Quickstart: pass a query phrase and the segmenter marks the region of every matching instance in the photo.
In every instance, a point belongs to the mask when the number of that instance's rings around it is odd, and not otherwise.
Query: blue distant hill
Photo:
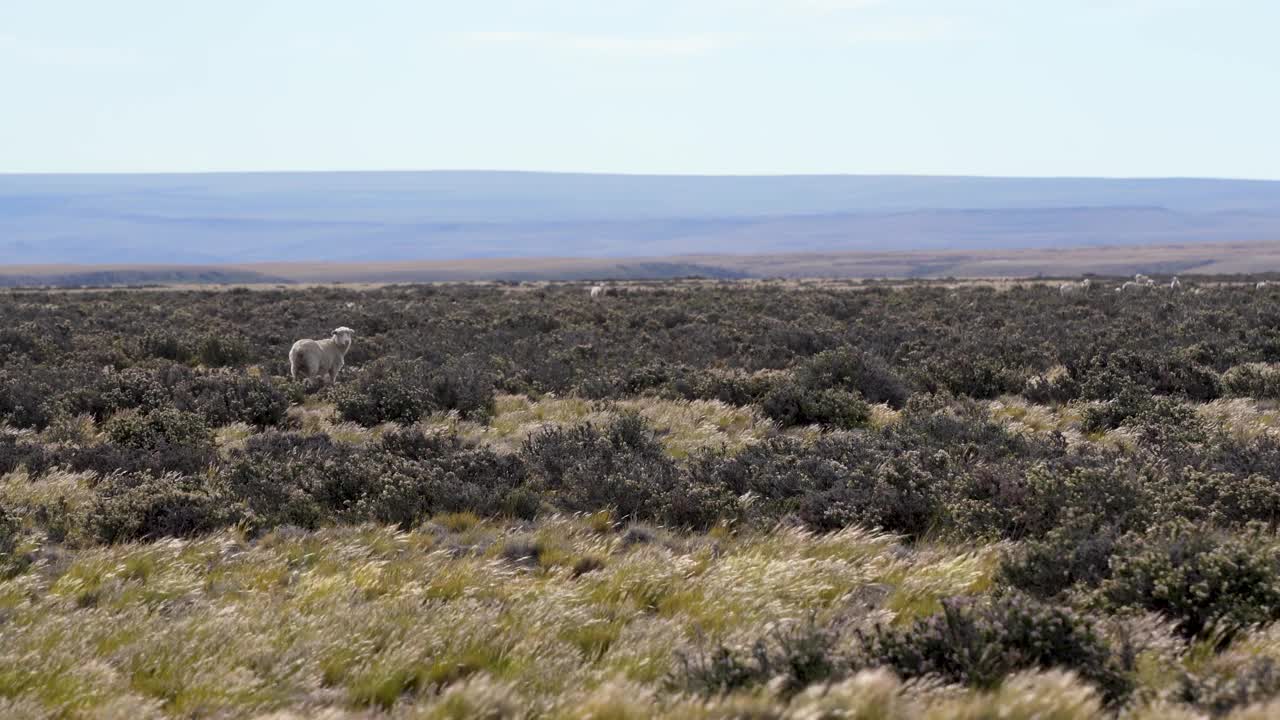
[[[1280,182],[1201,179],[1066,179],[894,176],[640,176],[464,171],[410,172],[106,175],[0,175],[0,263],[240,263],[318,260],[331,261],[427,260],[499,257],[625,257],[694,254],[1028,248],[1280,240]]]

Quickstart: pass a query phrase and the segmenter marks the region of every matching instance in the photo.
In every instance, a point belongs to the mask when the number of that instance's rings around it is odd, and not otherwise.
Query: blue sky
[[[160,0],[5,0],[0,3],[0,172],[429,169],[499,169],[701,174],[796,173],[1280,177],[1280,4],[1271,0],[369,0],[219,0],[213,3]]]

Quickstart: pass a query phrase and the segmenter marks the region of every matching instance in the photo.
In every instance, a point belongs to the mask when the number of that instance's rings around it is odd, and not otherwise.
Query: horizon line
[[[1280,177],[1244,177],[1201,175],[1017,175],[954,173],[911,173],[835,172],[676,173],[553,170],[459,168],[438,168],[434,169],[365,169],[309,170],[256,169],[244,170],[87,171],[0,171],[0,178],[41,177],[127,177],[273,175],[377,175],[444,174],[542,175],[565,176],[689,179],[840,178],[937,178],[987,180],[1091,180],[1114,181],[1215,181],[1269,183],[1280,182]]]

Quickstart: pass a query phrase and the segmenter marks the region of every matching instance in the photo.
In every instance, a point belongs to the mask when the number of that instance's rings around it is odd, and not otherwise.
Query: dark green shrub
[[[484,422],[493,414],[496,379],[483,359],[470,355],[448,360],[431,375],[431,399],[434,410],[456,411],[465,419]]]
[[[22,359],[32,363],[39,364],[53,361],[70,350],[71,334],[68,324],[60,323],[52,326],[34,322],[21,322],[16,325],[8,324],[0,328],[0,366]]]
[[[15,554],[20,528],[18,521],[9,515],[9,513],[0,505],[0,580],[6,579],[21,571],[24,565]]]
[[[1176,621],[1181,632],[1188,637],[1198,636],[1211,629],[1228,633],[1248,625],[1280,619],[1280,555],[1275,538],[1256,527],[1241,535],[1226,535],[1180,521],[1163,525],[1145,534],[1131,534],[1122,539],[1114,550],[1110,575],[1099,588],[1098,597],[1104,606],[1115,609],[1137,608],[1161,613]]]
[[[1189,467],[1164,472],[1153,486],[1150,496],[1155,517],[1166,519],[1181,518],[1222,528],[1240,528],[1251,522],[1263,522],[1274,528],[1280,520],[1280,485],[1274,478],[1244,467],[1237,472]]]
[[[993,398],[1003,394],[1020,392],[1024,384],[1008,367],[998,360],[976,355],[949,355],[931,358],[924,365],[923,372],[929,383],[931,389],[979,399]]]
[[[187,340],[175,333],[162,330],[149,330],[144,333],[141,342],[141,350],[144,357],[162,359],[182,363],[189,362],[195,354],[191,346]]]
[[[1280,399],[1280,368],[1273,365],[1262,363],[1249,363],[1232,367],[1221,375],[1223,394],[1232,397],[1243,397],[1263,399]]]
[[[218,480],[227,497],[234,501],[248,528],[256,532],[284,525],[311,529],[319,527],[327,515],[307,486],[310,470],[338,452],[325,435],[304,436],[299,434],[269,431],[246,442],[246,447],[234,454],[220,474]]]
[[[53,388],[33,377],[0,369],[0,422],[20,428],[44,429],[53,418],[54,409],[50,405]]]
[[[1109,575],[1111,559],[1115,551],[1118,535],[1114,529],[1107,527],[1096,529],[1093,522],[1082,520],[1055,529],[1042,539],[1027,540],[1004,556],[999,570],[998,581],[1041,599],[1053,599],[1075,586],[1095,587]]]
[[[884,461],[867,474],[851,474],[842,478],[826,490],[807,494],[801,500],[798,515],[810,526],[819,530],[834,530],[854,525],[881,529],[914,537],[922,535],[931,528],[939,510],[940,494],[933,474],[926,466],[919,452],[908,451]]]
[[[333,391],[337,408],[344,418],[368,426],[390,421],[409,424],[434,411],[456,411],[464,418],[482,421],[492,414],[496,382],[494,376],[475,358],[464,357],[450,360],[435,369],[422,360],[403,361],[390,359],[376,361],[363,369],[354,381],[340,386]]]
[[[223,527],[234,521],[224,499],[215,495],[200,479],[173,474],[156,477],[146,474],[113,473],[102,478],[95,488],[95,503],[88,520],[92,535],[101,542],[110,543],[162,537],[187,537]]]
[[[846,633],[840,625],[821,626],[810,616],[806,621],[777,628],[757,640],[744,650],[736,650],[720,644],[710,648],[700,647],[676,653],[676,667],[667,677],[666,684],[673,689],[711,695],[719,695],[743,688],[770,684],[787,697],[813,684],[836,680],[849,674],[851,666],[843,647]]]
[[[428,366],[423,360],[401,361],[391,359],[382,359],[363,367],[355,379],[335,388],[333,394],[337,410],[343,418],[366,426],[371,426],[390,421],[406,424],[414,423],[435,408],[432,396],[432,380]]]
[[[239,374],[218,373],[196,376],[180,391],[185,401],[180,404],[203,416],[210,425],[219,426],[238,421],[261,427],[278,425],[284,419],[289,406],[289,400],[284,391],[269,379]]]
[[[606,427],[597,428],[589,424],[568,428],[549,427],[530,436],[523,445],[521,454],[528,466],[534,486],[548,494],[554,504],[565,510],[592,512],[612,507],[622,519],[659,519],[668,494],[677,489],[681,478],[678,468],[665,451],[643,419],[634,414],[623,414]]]
[[[162,449],[175,446],[201,447],[211,443],[211,432],[200,415],[173,409],[162,409],[144,413],[123,413],[114,417],[105,425],[104,430],[111,442],[122,446],[141,449]]]
[[[25,466],[31,476],[36,476],[55,463],[51,453],[40,444],[24,441],[13,435],[0,434],[0,476],[9,473],[21,466]]]
[[[762,411],[782,428],[800,425],[822,424],[844,429],[855,428],[865,423],[870,413],[870,407],[856,395],[847,391],[837,389],[809,390],[796,381],[783,381],[774,385],[760,403]]]
[[[1131,691],[1131,681],[1122,662],[1088,621],[1066,608],[1045,605],[1021,596],[1006,596],[991,600],[950,599],[943,602],[943,611],[903,629],[878,626],[872,631],[858,633],[854,662],[859,667],[886,666],[905,678],[933,677],[986,689],[997,685],[1009,674],[1024,670],[1059,667],[1071,670],[1098,687],[1107,701],[1120,701]]]
[[[1115,396],[1099,405],[1094,405],[1085,409],[1082,416],[1081,429],[1089,433],[1103,432],[1115,429],[1153,408],[1155,401],[1148,390],[1134,384],[1126,384]]]
[[[702,371],[686,369],[683,373],[672,379],[672,383],[677,396],[692,399],[707,399],[718,400],[731,405],[744,406],[756,403],[769,394],[775,382],[788,377],[763,374],[752,374],[741,371],[712,370]]]
[[[1096,355],[1082,371],[1081,394],[1085,399],[1106,400],[1116,397],[1128,388],[1136,386],[1150,394],[1177,395],[1196,400],[1210,400],[1218,397],[1220,391],[1217,374],[1211,369],[1192,361],[1192,354],[1162,353],[1143,348]]]
[[[1243,670],[1234,667],[1230,673],[1184,674],[1179,683],[1175,696],[1177,700],[1208,712],[1215,717],[1225,716],[1236,709],[1268,701],[1280,694],[1280,668],[1271,657],[1257,657],[1247,663]]]
[[[814,390],[838,389],[856,393],[869,403],[886,403],[895,408],[904,407],[910,393],[903,380],[897,376],[885,362],[876,356],[848,347],[844,347],[817,354],[801,365],[796,372],[797,380],[802,386]]]
[[[1022,395],[1030,402],[1041,404],[1057,404],[1069,402],[1078,398],[1081,391],[1079,382],[1067,368],[1058,368],[1047,373],[1035,375],[1028,379],[1022,390]]]
[[[144,412],[168,407],[172,400],[172,392],[160,379],[155,371],[142,368],[128,368],[119,372],[109,373],[99,379],[97,385],[98,397],[79,396],[73,401],[68,402],[68,412],[88,412],[101,419],[121,410],[138,410]]]
[[[197,347],[196,356],[203,365],[210,367],[228,367],[242,365],[247,361],[250,355],[249,345],[242,337],[219,334],[209,334],[200,339]]]

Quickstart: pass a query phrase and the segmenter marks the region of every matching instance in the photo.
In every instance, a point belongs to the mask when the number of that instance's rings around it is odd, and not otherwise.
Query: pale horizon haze
[[[438,1],[226,0],[219,2],[12,0],[0,8],[0,173],[294,171],[467,169],[674,174],[903,174],[1280,179],[1279,4],[1260,0],[972,0],[504,0]]]

